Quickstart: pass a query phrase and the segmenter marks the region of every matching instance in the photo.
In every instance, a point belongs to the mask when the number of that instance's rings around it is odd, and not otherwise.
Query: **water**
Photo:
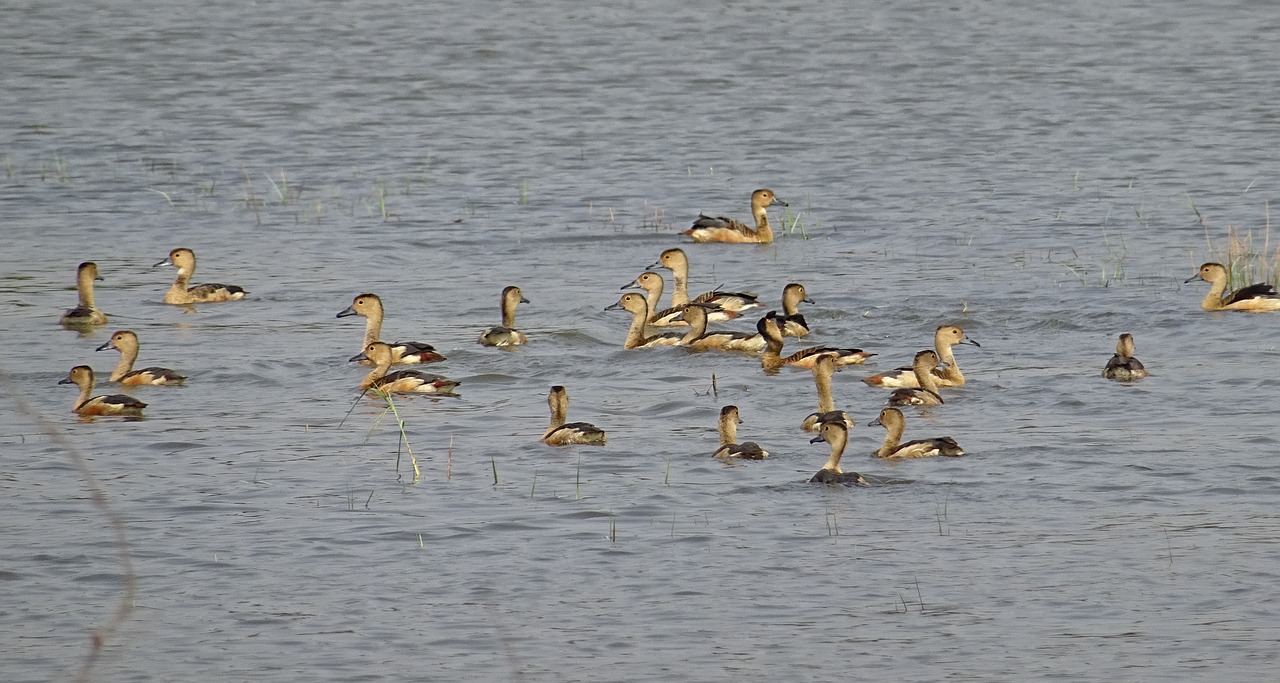
[[[81,450],[126,521],[141,593],[95,670],[97,680],[401,680],[407,675],[442,680],[1116,679],[1267,678],[1276,665],[1277,618],[1276,317],[1202,313],[1203,283],[1182,284],[1233,225],[1263,240],[1268,200],[1277,192],[1274,153],[1280,24],[1263,2],[1161,7],[1095,2],[1031,9],[998,3],[715,5],[658,2],[595,8],[561,1],[516,9],[495,3],[49,4],[12,7],[1,30],[0,218],[5,222],[0,363],[11,376],[0,415],[4,601],[0,601],[0,678],[43,681],[73,671],[121,592],[113,537],[62,450],[14,401],[18,394]],[[866,459],[883,432],[857,426],[845,468],[908,483],[844,490],[805,485],[827,453],[795,428],[816,403],[809,374],[764,376],[750,357],[620,349],[626,318],[601,310],[701,211],[743,216],[753,188],[775,188],[804,226],[770,247],[687,245],[697,292],[721,284],[777,297],[790,280],[808,286],[813,343],[855,344],[879,354],[879,363],[836,375],[836,402],[869,423],[884,399],[857,379],[906,362],[943,320],[959,323],[984,346],[957,351],[970,382],[929,415],[909,414],[908,437],[952,434],[971,452],[967,458],[891,464]],[[424,479],[413,487],[396,468],[397,432],[372,401],[352,407],[361,321],[333,317],[362,291],[377,291],[387,304],[386,336],[433,341],[450,360],[431,369],[463,381],[460,399],[399,401]],[[149,404],[145,421],[75,421],[61,376],[82,362],[106,375],[116,356],[91,351],[119,327],[140,333],[141,361],[190,374],[189,387],[130,389]],[[176,245],[197,250],[197,280],[244,285],[250,300],[185,311],[158,303],[173,272],[150,267]],[[570,416],[608,429],[607,449],[541,447],[548,386],[569,386]],[[100,263],[99,303],[113,322],[85,337],[57,328],[77,262]],[[531,301],[516,318],[533,343],[512,353],[476,346],[506,284],[520,284]],[[738,467],[710,461],[719,406],[741,406],[740,439],[759,441],[776,457]],[[1097,377],[1120,332],[1131,331],[1153,377],[1128,387]]]

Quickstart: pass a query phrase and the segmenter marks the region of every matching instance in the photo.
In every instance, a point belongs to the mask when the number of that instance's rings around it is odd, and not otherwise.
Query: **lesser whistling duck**
[[[376,294],[365,293],[356,296],[350,306],[337,314],[338,318],[357,315],[366,317],[366,327],[362,349],[367,347],[370,343],[381,340],[380,333],[384,315],[382,300]],[[397,341],[391,344],[392,354],[392,364],[419,364],[443,361],[445,357],[437,353],[432,345],[420,342]],[[362,364],[372,365],[372,361],[362,361]]]
[[[67,377],[61,380],[58,384],[76,384],[81,391],[73,406],[72,411],[82,416],[117,415],[139,417],[147,404],[124,394],[90,396],[94,386],[94,373],[90,367],[82,365],[71,368]]]
[[[552,386],[548,394],[548,403],[550,410],[550,423],[540,441],[553,446],[577,444],[604,446],[607,442],[607,433],[589,423],[581,422],[566,423],[569,402],[565,386]]]
[[[877,419],[870,423],[869,426],[884,426],[887,431],[883,444],[873,455],[878,457],[892,459],[917,458],[936,456],[948,456],[955,457],[962,456],[966,453],[952,437],[944,437],[915,440],[900,444],[906,421],[902,412],[895,408],[883,408]]]
[[[211,283],[189,286],[189,282],[196,268],[196,258],[192,249],[182,248],[172,249],[167,258],[157,263],[153,267],[166,265],[178,267],[178,275],[163,299],[164,303],[182,305],[201,303],[212,303],[243,299],[247,292],[239,286]]]
[[[104,313],[96,308],[94,297],[94,280],[104,280],[99,274],[96,262],[82,262],[77,269],[78,306],[66,311],[60,319],[60,324],[69,327],[85,327],[106,324],[109,320]]]
[[[155,367],[133,370],[133,366],[139,353],[139,341],[137,335],[129,330],[121,330],[114,333],[108,341],[97,347],[96,351],[115,349],[121,353],[120,360],[110,376],[109,380],[126,386],[143,385],[181,385],[187,378],[167,368]]]
[[[518,286],[508,286],[503,289],[500,298],[500,304],[502,325],[490,328],[481,334],[478,341],[481,345],[503,347],[523,345],[527,343],[527,337],[521,332],[513,328],[516,310],[518,303],[529,303]]]
[[[754,243],[767,244],[773,241],[773,233],[769,224],[766,207],[776,204],[787,206],[786,202],[778,199],[773,191],[768,189],[758,189],[751,194],[751,208],[756,225],[755,230],[734,219],[723,217],[714,217],[701,214],[691,227],[680,234],[688,236],[695,242],[702,243],[709,242]]]

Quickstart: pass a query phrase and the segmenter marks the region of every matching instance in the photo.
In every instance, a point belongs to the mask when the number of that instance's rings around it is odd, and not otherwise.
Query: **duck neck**
[[[648,310],[632,312],[633,317],[624,344],[624,349],[632,349],[637,348],[643,345],[645,341],[645,329],[647,322]]]
[[[374,342],[381,341],[380,336],[380,332],[383,319],[383,313],[380,307],[375,307],[366,314],[366,327],[363,345],[365,347]]]
[[[798,314],[798,306],[800,297],[792,293],[793,292],[789,290],[783,293],[784,295],[782,303],[784,315],[789,316]]]
[[[818,397],[818,412],[821,413],[831,412],[835,410],[832,389],[832,378],[830,370],[822,367],[825,363],[819,363],[814,366],[814,379]]]
[[[753,207],[753,212],[756,224],[756,233],[762,242],[772,241],[773,235],[769,222],[766,210],[764,206]]]
[[[940,396],[938,389],[938,385],[932,368],[928,368],[927,365],[920,365],[915,368],[915,372],[920,388]]]
[[[843,473],[839,465],[842,455],[847,443],[847,433],[839,430],[830,430],[831,437],[829,439],[831,448],[831,452],[828,459],[821,469],[838,474]]]
[[[549,433],[558,428],[566,423],[567,415],[567,405],[560,399],[560,395],[554,395],[549,399],[550,417],[550,422],[547,432]]]
[[[391,365],[391,360],[389,357],[380,360],[373,369],[365,377],[359,386],[360,390],[366,390],[373,386],[377,381],[386,375]]]
[[[884,424],[886,430],[886,434],[881,447],[877,453],[878,457],[886,457],[897,451],[904,429],[904,425],[892,422],[888,424]]]
[[[651,315],[655,314],[660,311],[660,305],[661,297],[664,291],[664,283],[659,279],[656,285],[651,288],[646,288],[646,301]]]
[[[177,275],[174,282],[165,298],[168,303],[189,303],[191,298],[188,289],[189,281],[194,271],[183,266],[179,266]]]
[[[115,368],[110,376],[110,381],[118,381],[132,370],[138,354],[138,348],[134,346],[126,346],[122,347],[117,347],[120,353],[120,358]]]
[[[90,381],[85,381],[79,384],[79,395],[73,406],[73,411],[77,410],[90,400],[91,395],[93,388],[93,383]]]
[[[77,285],[79,306],[91,310],[96,310],[94,294],[93,275],[87,268],[78,274],[78,280]]]
[[[778,368],[783,364],[780,356],[783,346],[783,342],[781,336],[776,335],[767,329],[761,332],[766,344],[766,348],[761,358],[762,365],[766,370],[770,370]]]
[[[1220,310],[1224,309],[1223,296],[1227,288],[1227,279],[1224,277],[1211,281],[1209,291],[1204,298],[1202,302],[1202,308],[1209,311]]]
[[[736,426],[737,420],[735,414],[721,414],[719,422],[719,429],[721,442],[721,446],[731,445],[736,443]]]
[[[951,345],[938,340],[935,344],[935,348],[941,361],[946,364],[940,375],[954,383],[959,384],[964,384],[964,377],[956,362]]]
[[[517,306],[519,302],[517,298],[513,296],[508,296],[503,298],[501,305],[501,312],[502,326],[510,329],[514,329],[514,323]]]
[[[689,298],[687,286],[687,270],[682,269],[679,271],[673,270],[673,279],[672,306],[679,306],[689,302]]]
[[[704,310],[695,306],[689,306],[685,312],[685,318],[689,325],[689,329],[681,339],[679,343],[682,345],[690,344],[705,336],[707,332],[707,316]]]

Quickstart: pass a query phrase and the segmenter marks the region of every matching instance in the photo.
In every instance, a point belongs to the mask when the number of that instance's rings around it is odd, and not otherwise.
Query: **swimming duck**
[[[167,258],[157,263],[153,267],[166,265],[178,267],[178,275],[173,284],[163,298],[164,303],[181,305],[199,303],[209,303],[243,299],[247,292],[239,286],[212,283],[188,286],[196,267],[196,257],[191,249],[177,248],[172,250]]]
[[[819,435],[811,439],[811,443],[826,442],[830,444],[831,450],[829,458],[820,470],[810,479],[810,483],[843,484],[867,485],[866,480],[856,472],[843,472],[839,465],[843,452],[846,448],[848,437],[848,427],[841,421],[830,421],[822,423]]]
[[[883,408],[877,419],[870,423],[869,426],[884,426],[887,431],[883,444],[873,455],[878,457],[891,459],[916,458],[935,456],[962,456],[966,453],[953,438],[949,437],[915,440],[904,443],[899,443],[905,428],[905,417],[897,408]]]
[[[846,365],[861,364],[874,354],[868,353],[860,349],[849,348],[815,347],[804,349],[784,358],[780,356],[783,345],[783,341],[776,311],[771,311],[757,323],[757,329],[765,340],[766,347],[760,363],[766,371],[774,371],[785,365],[810,369],[821,354],[831,354],[834,358],[836,365]]]
[[[932,371],[938,386],[965,386],[965,379],[959,368],[952,351],[953,346],[959,344],[967,344],[980,347],[978,343],[967,336],[961,327],[953,325],[942,325],[937,328],[934,338],[935,349],[939,358],[945,365]],[[915,388],[919,386],[912,367],[906,366],[868,377],[862,381],[872,386],[891,388]]]
[[[338,318],[358,315],[366,317],[366,327],[362,349],[373,342],[380,341],[380,332],[384,315],[383,303],[376,294],[366,293],[356,296],[350,306],[337,314]],[[392,364],[418,364],[444,361],[445,357],[435,351],[433,346],[427,343],[398,341],[390,345],[392,349]],[[363,363],[371,366],[372,361]]]
[[[737,425],[741,423],[738,408],[732,405],[728,405],[721,409],[719,420],[719,429],[721,441],[720,448],[712,455],[717,458],[762,459],[768,457],[768,452],[754,442],[735,443]]]
[[[75,384],[81,390],[72,410],[82,416],[117,415],[140,417],[147,404],[123,394],[90,396],[94,386],[94,373],[89,366],[80,365],[72,368],[67,377],[61,380],[58,384]]]
[[[656,272],[646,271],[630,283],[620,288],[621,290],[634,289],[645,289],[647,302],[651,312],[649,326],[683,326],[688,324],[683,317],[684,310],[689,304],[687,303],[660,310],[660,301],[664,288],[663,278]],[[741,313],[726,310],[715,304],[707,304],[708,321],[721,322],[742,317]]]
[[[624,310],[632,313],[632,321],[624,342],[624,349],[649,348],[660,346],[673,346],[679,344],[682,340],[691,341],[694,335],[695,329],[684,334],[676,333],[669,333],[650,336],[645,336],[646,327],[649,311],[646,299],[637,293],[627,293],[622,296],[618,302],[605,308],[605,310]]]
[[[898,388],[890,395],[888,402],[890,406],[913,405],[938,405],[943,404],[943,400],[938,390],[938,385],[934,372],[939,362],[938,356],[934,350],[925,350],[917,353],[914,358],[913,369],[918,386],[913,388]]]
[[[828,354],[822,354],[813,365],[812,370],[818,397],[818,410],[805,418],[801,426],[804,431],[820,431],[822,422],[835,420],[844,423],[847,428],[852,428],[854,424],[851,418],[844,412],[835,408],[831,382],[833,374],[840,369],[835,362],[835,356]]]
[[[784,337],[803,337],[808,336],[809,332],[805,318],[798,310],[799,303],[815,304],[813,300],[809,298],[803,285],[799,283],[790,283],[784,287],[782,299],[783,315],[781,319],[782,323],[781,331]]]
[[[553,446],[577,444],[604,446],[608,440],[606,432],[588,423],[582,422],[566,423],[569,400],[565,387],[557,385],[551,387],[548,396],[548,401],[551,417],[549,426],[540,441]]]
[[[360,383],[359,387],[362,391],[374,389],[384,393],[417,393],[452,394],[454,389],[462,383],[441,376],[414,370],[403,370],[388,374],[388,370],[392,364],[393,350],[391,346],[383,342],[372,342],[366,346],[364,352],[350,358],[351,362],[371,361],[375,366]]]
[[[662,252],[658,261],[651,265],[645,270],[653,270],[663,268],[671,270],[673,274],[674,288],[672,294],[672,307],[690,302],[687,285],[689,267],[687,255],[680,248],[671,248]],[[738,312],[763,305],[758,302],[758,296],[750,293],[714,290],[702,294],[692,300],[699,303],[713,303],[728,311]]]
[[[74,308],[67,310],[60,319],[60,324],[70,327],[83,327],[106,324],[108,320],[107,316],[95,307],[93,281],[103,279],[98,273],[98,269],[95,262],[82,262],[77,269],[77,279],[78,305]]]
[[[126,386],[143,385],[181,385],[187,378],[167,368],[151,367],[138,370],[132,369],[138,355],[139,343],[137,335],[130,330],[122,330],[114,333],[108,341],[97,347],[96,351],[114,349],[120,351],[121,357],[109,380]]]
[[[1272,285],[1265,283],[1253,284],[1225,295],[1228,283],[1227,269],[1219,263],[1209,262],[1200,267],[1198,273],[1185,281],[1187,283],[1200,279],[1210,283],[1210,289],[1202,301],[1201,308],[1206,311],[1233,310],[1252,312],[1264,312],[1280,310],[1280,296]]]
[[[1148,372],[1140,361],[1133,357],[1135,350],[1134,340],[1131,334],[1125,333],[1120,335],[1115,354],[1107,363],[1102,373],[1103,377],[1119,381],[1132,381],[1148,377]]]
[[[691,329],[677,344],[699,351],[711,349],[757,353],[764,349],[765,341],[759,333],[753,334],[729,331],[707,332],[708,314],[705,304],[690,303],[685,306],[683,314]]]
[[[490,328],[481,334],[478,341],[481,345],[501,347],[523,345],[527,343],[527,337],[513,327],[517,305],[521,303],[530,303],[522,294],[520,287],[508,286],[502,290],[500,302],[502,325]]]
[[[680,234],[692,237],[694,242],[702,243],[709,242],[754,243],[766,244],[773,242],[773,234],[768,221],[766,207],[776,204],[787,206],[787,203],[777,198],[771,189],[758,189],[751,194],[751,206],[756,225],[755,230],[734,219],[723,217],[713,217],[701,214],[691,227]]]

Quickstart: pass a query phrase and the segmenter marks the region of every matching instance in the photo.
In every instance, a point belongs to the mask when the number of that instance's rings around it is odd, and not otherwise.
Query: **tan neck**
[[[940,342],[935,343],[935,348],[941,361],[946,364],[941,373],[943,377],[954,383],[964,383],[964,378],[956,362],[951,345]]]
[[[517,297],[504,297],[501,307],[502,326],[508,328],[514,329],[514,323],[517,305],[519,304]]]
[[[94,294],[93,275],[87,270],[79,272],[77,285],[79,306],[91,310],[96,310]]]
[[[886,457],[897,450],[904,430],[904,425],[895,423],[884,424],[886,430],[886,434],[881,449],[876,453],[881,457]]]
[[[118,348],[121,355],[119,360],[115,368],[110,376],[110,381],[117,381],[127,374],[131,371],[138,355],[138,349],[135,347],[129,347]]]
[[[847,443],[847,432],[836,430],[830,430],[831,438],[829,439],[831,448],[831,452],[827,461],[823,466],[822,469],[838,474],[843,474],[839,465],[842,455]],[[828,435],[824,435],[824,439]]]
[[[80,393],[77,399],[73,406],[73,411],[84,405],[90,398],[93,388],[93,383],[88,381],[79,384]]]
[[[690,306],[685,312],[684,317],[690,328],[680,340],[680,344],[689,344],[705,336],[707,331],[707,316],[705,310],[695,306]]]
[[[1211,282],[1210,289],[1201,303],[1204,310],[1220,310],[1224,307],[1223,300],[1223,295],[1227,287],[1227,281],[1225,277]]]
[[[170,288],[169,295],[176,299],[185,299],[189,296],[188,291],[189,281],[192,275],[192,271],[185,268],[180,267],[174,282]]]
[[[782,301],[784,315],[790,316],[798,314],[799,297],[795,295],[789,290],[784,294],[783,303]]]
[[[736,444],[736,416],[732,414],[722,414],[719,421],[719,429],[721,442],[721,446]]]
[[[366,317],[366,327],[363,346],[366,347],[373,342],[380,341],[380,332],[383,319],[383,312],[378,308],[370,311]]]
[[[662,280],[658,279],[656,285],[650,289],[646,289],[646,301],[651,314],[658,312],[660,309],[660,303],[661,297],[664,291],[664,284]]]
[[[646,311],[637,311],[632,313],[633,317],[624,344],[624,348],[629,349],[636,348],[644,344],[645,338],[645,328],[647,323],[648,313],[646,305]]]
[[[369,388],[378,380],[386,375],[391,365],[391,358],[387,357],[380,360],[373,370],[367,374],[359,386],[360,390],[365,390]]]
[[[565,424],[567,417],[567,406],[557,396],[553,396],[549,401],[550,413],[550,423],[547,432],[554,430]]]
[[[816,363],[813,371],[815,384],[818,396],[818,412],[823,413],[835,411],[832,390],[832,379],[830,368],[824,370],[822,367],[825,363]]]
[[[939,394],[937,381],[932,369],[922,366],[916,370],[917,380],[921,388],[934,393]]]
[[[689,302],[689,298],[687,286],[687,272],[679,272],[673,271],[673,281],[674,285],[672,295],[672,306],[679,306]]]
[[[753,207],[753,212],[756,224],[756,234],[764,241],[771,241],[773,236],[765,207],[760,206],[758,207]]]

